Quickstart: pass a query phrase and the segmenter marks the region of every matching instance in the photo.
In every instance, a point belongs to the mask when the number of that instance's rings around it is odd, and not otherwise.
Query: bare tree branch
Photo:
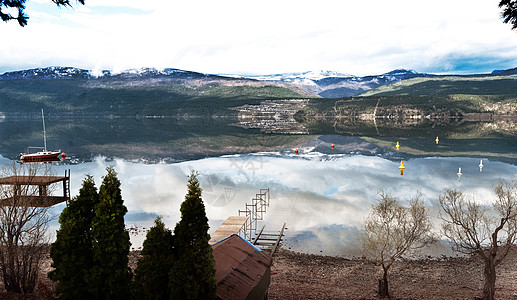
[[[364,232],[363,246],[366,253],[378,259],[383,270],[383,277],[379,281],[379,295],[382,297],[389,297],[388,284],[387,278],[390,267],[405,254],[413,253],[417,250],[427,246],[435,242],[436,238],[431,232],[431,223],[428,216],[428,210],[419,199],[420,195],[418,193],[415,198],[410,201],[410,207],[404,207],[399,204],[396,198],[391,197],[388,193],[382,192],[380,194],[381,198],[376,205],[372,205],[372,211],[365,221]]]
[[[484,260],[485,264],[484,274],[485,278],[484,294],[483,299],[494,299],[496,274],[496,268],[508,254],[509,250],[516,240],[517,234],[517,183],[510,183],[500,179],[494,190],[496,198],[491,207],[483,206],[471,199],[466,199],[462,192],[457,190],[447,190],[439,198],[440,204],[443,211],[441,217],[443,221],[442,228],[443,233],[449,239],[454,250],[470,255],[477,254]]]
[[[43,252],[48,244],[47,229],[51,218],[47,207],[33,207],[25,201],[23,197],[38,195],[39,191],[36,186],[19,183],[21,184],[0,185],[0,272],[7,292],[22,293],[33,293],[36,284],[39,266]],[[18,166],[14,162],[10,169],[4,171],[4,175],[15,176],[26,176],[30,179],[40,172],[49,173],[49,169],[40,165]]]

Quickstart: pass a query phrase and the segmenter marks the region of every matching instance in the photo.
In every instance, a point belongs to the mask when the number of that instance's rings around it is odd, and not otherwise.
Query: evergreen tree
[[[6,22],[12,20],[17,20],[20,26],[26,26],[29,18],[24,12],[25,8],[26,8],[25,3],[28,0],[0,0],[0,19]],[[72,6],[71,0],[51,0],[58,6]],[[84,0],[79,0],[75,1],[84,5],[85,4]],[[11,14],[11,11],[15,11],[19,14],[15,15]]]
[[[169,287],[169,274],[172,265],[173,249],[173,238],[172,231],[166,228],[160,217],[155,220],[155,225],[149,230],[143,243],[142,256],[138,261],[138,265],[135,271],[135,280],[133,288],[133,295],[135,299],[168,299],[171,293]]]
[[[185,197],[185,201],[181,205],[181,219],[176,225],[174,232],[174,239],[175,259],[170,274],[171,299],[215,299],[216,295],[215,264],[212,253],[212,249],[208,242],[210,238],[208,232],[209,226],[205,211],[205,207],[201,197],[202,190],[199,185],[197,174],[193,170],[189,176],[188,185],[188,191]]]
[[[94,212],[94,207],[98,202],[98,194],[92,176],[88,175],[84,180],[78,196],[74,197],[63,210],[59,218],[60,228],[57,233],[55,242],[51,245],[50,255],[53,261],[52,266],[55,269],[48,274],[50,279],[57,282],[56,289],[56,293],[60,299],[87,299],[91,298],[86,281],[85,274],[93,266],[91,225]]]
[[[517,1],[515,0],[500,0],[499,5],[499,7],[503,9],[502,10],[501,17],[503,18],[503,22],[506,23],[512,24],[512,29],[517,29]]]
[[[92,222],[93,238],[93,256],[94,266],[89,275],[89,282],[91,290],[95,299],[128,299],[130,294],[129,287],[132,275],[128,265],[128,257],[130,245],[129,232],[125,229],[124,216],[127,211],[122,199],[120,187],[120,182],[113,167],[108,167],[107,172],[99,191],[99,202],[95,207],[95,215]]]

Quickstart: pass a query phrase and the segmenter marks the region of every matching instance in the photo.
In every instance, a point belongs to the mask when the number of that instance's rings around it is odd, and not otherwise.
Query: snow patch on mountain
[[[9,72],[0,75],[0,80],[19,79],[61,79],[82,78],[87,79],[91,78],[114,77],[152,77],[186,75],[202,77],[208,75],[200,73],[187,71],[171,68],[158,69],[152,68],[146,68],[132,69],[121,71],[114,71],[95,69],[97,70],[88,70],[71,67],[61,67],[51,66],[53,67],[39,68]]]
[[[324,70],[318,71],[310,71],[298,73],[294,73],[274,74],[266,75],[246,76],[249,78],[260,80],[282,81],[286,82],[295,81],[302,83],[306,80],[312,80],[310,81],[320,80],[324,78],[333,77],[347,78],[356,77],[352,75],[338,72],[334,71]]]

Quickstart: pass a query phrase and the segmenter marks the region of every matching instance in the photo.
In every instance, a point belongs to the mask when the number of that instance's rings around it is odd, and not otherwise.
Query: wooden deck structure
[[[69,201],[70,199],[70,170],[65,170],[65,176],[13,176],[2,178],[0,178],[0,185],[10,185],[14,187],[11,197],[0,199],[0,205],[24,205],[34,207],[49,207],[62,202]],[[63,195],[61,196],[57,196],[49,195],[49,186],[60,182],[62,183]],[[28,186],[38,186],[38,190],[37,193],[28,195],[22,192],[28,188],[21,188]]]
[[[249,217],[245,216],[229,216],[223,223],[214,233],[211,237],[209,244],[212,245],[234,234],[239,234],[244,227]]]
[[[221,225],[213,234],[208,244],[213,245],[233,235],[238,235],[252,245],[264,251],[264,255],[268,255],[269,259],[273,256],[283,238],[286,227],[285,221],[280,231],[270,232],[265,232],[266,223],[257,234],[257,228],[258,222],[263,220],[267,209],[270,205],[270,188],[260,190],[251,201],[251,204],[245,203],[246,210],[239,210],[239,216],[231,216],[225,221]]]

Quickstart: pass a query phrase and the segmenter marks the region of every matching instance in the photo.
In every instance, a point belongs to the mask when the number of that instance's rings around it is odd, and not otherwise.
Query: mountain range
[[[142,79],[163,78],[189,80],[195,79],[214,80],[231,82],[237,80],[248,80],[274,83],[293,86],[306,90],[308,94],[317,95],[326,98],[336,98],[354,96],[383,85],[393,82],[416,77],[424,77],[433,75],[420,73],[410,70],[399,69],[379,75],[363,76],[363,77],[331,71],[326,71],[278,74],[268,75],[244,76],[215,75],[170,68],[159,70],[153,68],[131,69],[117,74],[110,71],[103,71],[98,74],[88,70],[70,67],[48,67],[9,72],[0,75],[0,80],[29,79]]]
[[[105,70],[97,73],[88,70],[71,67],[48,67],[9,72],[0,75],[0,80],[31,79],[96,79],[129,80],[134,81],[156,79],[165,79],[179,81],[184,84],[193,80],[207,84],[217,84],[227,86],[258,86],[271,85],[290,89],[302,95],[311,96],[319,96],[325,98],[338,98],[356,96],[373,89],[392,83],[408,79],[420,77],[434,77],[439,75],[416,72],[412,70],[398,69],[378,75],[358,76],[328,70],[265,75],[256,75],[248,76],[217,74],[206,74],[198,72],[188,71],[172,68],[168,68],[160,70],[152,68],[132,69],[118,73]],[[517,68],[505,70],[495,70],[490,74],[483,75],[508,75],[517,74]]]
[[[153,68],[131,69],[117,74],[107,70],[102,71],[97,75],[93,71],[71,67],[54,67],[38,68],[9,72],[0,75],[0,80],[31,79],[74,79],[125,78],[149,78],[164,77],[187,78],[217,77],[217,75],[209,75],[196,72],[182,70],[171,68],[167,68],[162,70],[158,70]]]
[[[361,77],[348,74],[344,74],[332,71],[326,71],[324,70],[317,72],[312,71],[300,73],[294,73],[254,76],[249,77],[257,80],[276,81],[300,86],[324,98],[338,98],[355,96],[367,91],[389,83],[417,77],[426,77],[433,76],[430,74],[418,73],[412,70],[401,69],[397,69],[390,72],[379,75],[373,75]]]

